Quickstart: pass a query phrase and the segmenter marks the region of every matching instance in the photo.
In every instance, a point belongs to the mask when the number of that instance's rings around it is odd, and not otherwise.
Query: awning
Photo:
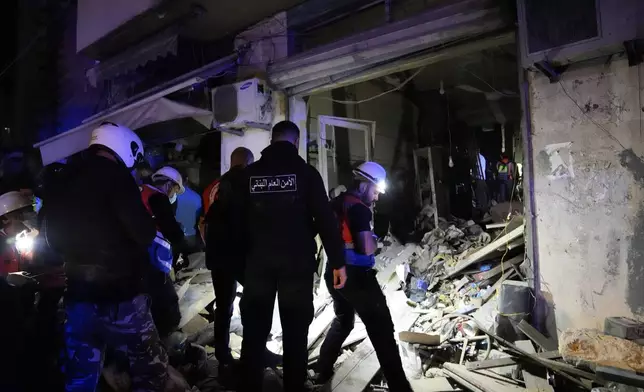
[[[416,17],[382,27],[312,50],[277,63],[269,68],[269,79],[275,87],[286,90],[289,95],[304,95],[339,87],[338,83],[351,84],[405,69],[404,63],[413,60],[421,64],[417,56],[427,56],[426,61],[421,66],[433,61],[438,61],[445,56],[443,48],[457,49],[466,44],[500,32],[512,25],[502,17],[502,10],[490,0],[464,0],[428,11]],[[506,34],[499,42],[505,42],[510,35]],[[369,72],[376,76],[366,76]],[[438,51],[443,53],[437,57]]]
[[[40,149],[43,165],[46,165],[70,156],[88,147],[92,130],[103,122],[108,121],[127,126],[134,130],[153,124],[179,119],[192,118],[210,130],[212,122],[212,111],[173,101],[164,97],[168,95],[203,82],[208,79],[236,65],[237,55],[235,54],[221,59],[143,93],[139,94],[120,104],[86,119],[77,127],[38,143],[33,146]]]
[[[187,118],[193,118],[205,127],[210,128],[213,116],[211,111],[176,102],[162,97],[142,104],[136,103],[114,112],[87,122],[73,129],[35,145],[40,150],[44,166],[77,153],[88,147],[91,137],[92,130],[102,123],[107,121],[126,126],[134,130],[152,124],[165,121]]]

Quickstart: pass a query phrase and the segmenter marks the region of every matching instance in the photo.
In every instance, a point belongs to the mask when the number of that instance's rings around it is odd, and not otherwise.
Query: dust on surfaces
[[[547,175],[551,174],[551,165],[550,158],[548,154],[545,150],[541,150],[536,157],[536,165],[538,170],[540,174]]]
[[[636,214],[633,234],[630,240],[630,245],[627,258],[628,274],[627,303],[634,314],[644,314],[644,206],[642,206]],[[644,187],[644,163],[640,157],[631,149],[626,149],[619,154],[620,158],[620,164],[632,174],[635,180],[640,186]]]

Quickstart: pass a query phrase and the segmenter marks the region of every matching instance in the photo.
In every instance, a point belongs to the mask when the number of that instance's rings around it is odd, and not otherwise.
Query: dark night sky
[[[0,70],[5,70],[8,65],[16,58],[16,49],[18,42],[17,26],[18,16],[18,9],[17,5],[19,0],[3,0],[0,4],[0,23],[2,23],[3,29],[6,33],[2,36],[0,44]],[[7,72],[0,77],[0,126],[10,126],[13,119],[13,109],[12,100],[13,92],[14,72],[19,62],[11,67]]]

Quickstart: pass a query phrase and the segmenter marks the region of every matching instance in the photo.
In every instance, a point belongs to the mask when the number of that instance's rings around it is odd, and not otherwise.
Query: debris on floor
[[[556,340],[542,334],[529,323],[534,303],[534,294],[525,278],[531,269],[524,259],[524,222],[519,209],[509,205],[498,207],[493,216],[494,222],[483,227],[471,221],[439,219],[438,228],[432,225],[433,208],[426,208],[417,219],[418,228],[425,231],[419,243],[402,245],[392,238],[387,238],[381,252],[377,257],[378,280],[383,287],[395,324],[403,366],[415,391],[432,392],[464,390],[480,392],[519,391],[568,391],[583,390],[644,392],[641,373],[644,362],[641,324],[618,318],[607,319],[607,329],[614,331],[615,338],[586,331],[565,332],[560,338],[561,352]],[[330,384],[330,391],[389,391],[373,348],[365,332],[360,331],[345,342],[344,353],[336,364],[335,374]],[[328,328],[332,320],[327,309],[318,312],[309,336],[310,364],[314,363],[319,355],[319,345],[324,337],[320,327]]]

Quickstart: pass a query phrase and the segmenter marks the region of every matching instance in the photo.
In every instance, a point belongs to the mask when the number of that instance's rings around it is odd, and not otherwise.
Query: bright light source
[[[382,180],[377,183],[377,185],[378,191],[381,193],[385,193],[387,186],[386,182],[383,180]]]
[[[26,253],[30,252],[33,248],[34,242],[34,238],[27,234],[26,230],[16,236],[16,240],[15,245],[18,252],[22,253]]]

